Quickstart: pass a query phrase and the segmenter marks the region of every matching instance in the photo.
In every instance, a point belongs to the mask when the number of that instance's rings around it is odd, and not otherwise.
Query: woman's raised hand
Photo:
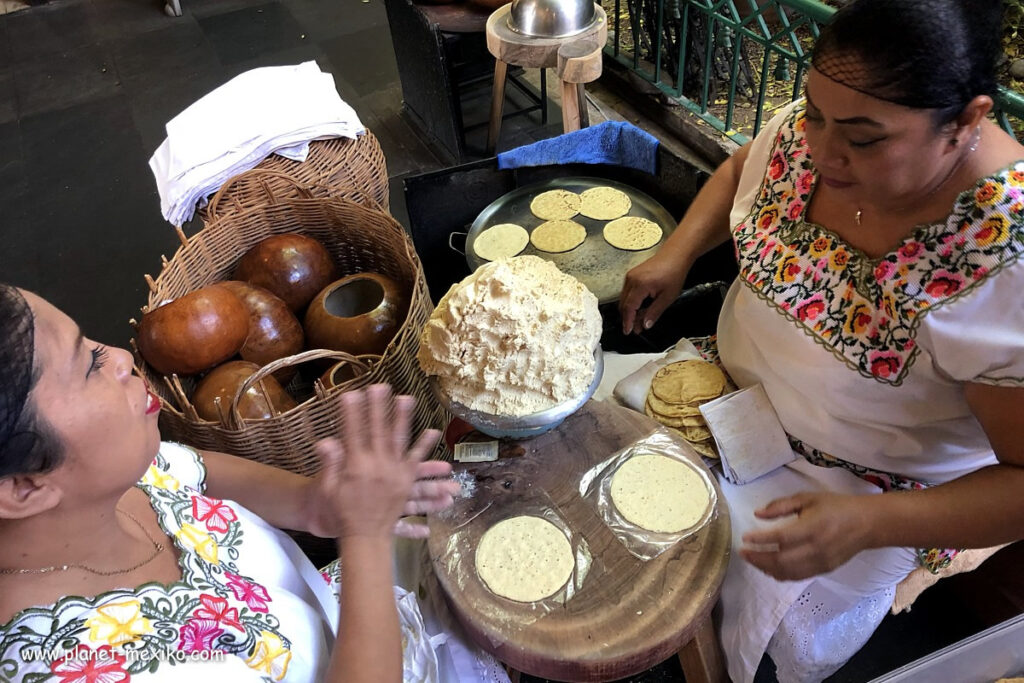
[[[663,253],[659,253],[629,271],[626,275],[619,303],[620,312],[623,323],[623,334],[650,329],[669,305],[677,298],[682,290],[687,273],[687,269],[681,266],[679,262]],[[647,299],[653,300],[646,308],[641,308]]]
[[[426,527],[398,521],[403,514],[422,514],[440,510],[450,505],[459,485],[455,482],[436,478],[450,475],[451,464],[437,461],[423,461],[440,434],[435,430],[425,430],[410,447],[410,431],[415,400],[412,396],[398,396],[393,400],[388,385],[373,385],[365,391],[351,391],[342,396],[343,431],[340,438],[322,440],[315,445],[323,466],[313,486],[308,509],[313,533],[321,537],[373,536],[391,535],[394,531],[409,536],[426,536]]]

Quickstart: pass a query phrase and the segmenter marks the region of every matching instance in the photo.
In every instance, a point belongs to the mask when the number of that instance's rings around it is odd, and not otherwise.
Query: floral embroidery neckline
[[[158,524],[165,535],[171,539],[179,551],[177,559],[178,568],[181,572],[181,579],[171,583],[162,583],[158,581],[149,581],[138,585],[133,588],[117,588],[102,592],[92,596],[66,595],[61,597],[49,606],[33,606],[17,611],[8,622],[0,625],[0,633],[4,633],[24,618],[34,616],[41,613],[58,613],[66,607],[68,603],[75,603],[94,611],[97,606],[114,598],[134,598],[146,591],[154,590],[163,592],[168,597],[181,590],[193,590],[185,578],[189,569],[187,562],[195,550],[186,547],[178,536],[168,530],[164,522],[163,514],[155,506],[156,502],[152,495],[144,490],[143,486],[135,485],[146,495],[148,503],[153,510]]]
[[[1012,163],[995,174],[980,179],[959,194],[946,221],[920,225],[896,247],[875,259],[849,244],[836,233],[806,219],[807,206],[820,177],[807,152],[804,112],[798,105],[786,116],[773,142],[763,181],[747,216],[733,230],[742,284],[848,367],[867,378],[897,387],[921,351],[915,342],[918,327],[927,314],[973,290],[981,281],[1024,257],[1024,160]]]
[[[239,547],[246,535],[232,506],[201,494],[205,468],[197,452],[187,449],[192,455],[192,464],[200,473],[198,486],[178,479],[163,452],[159,452],[138,486],[149,498],[161,528],[181,551],[177,562],[182,571],[181,580],[170,583],[152,582],[103,592],[93,596],[64,596],[51,604],[31,607],[17,612],[0,631],[0,644],[6,648],[32,645],[45,648],[55,637],[66,650],[73,639],[76,648],[92,650],[125,647],[150,654],[129,661],[119,658],[114,673],[128,675],[154,669],[152,653],[166,651],[189,653],[215,651],[244,658],[248,668],[267,675],[262,680],[283,680],[292,656],[292,643],[281,631],[281,622],[271,610],[274,599],[263,585],[238,572]],[[80,673],[73,667],[63,670],[69,659],[65,657],[51,662],[49,676]],[[17,673],[18,658],[12,660]]]
[[[815,166],[812,170],[813,181],[806,201],[789,235],[795,237],[810,229],[838,243],[860,261],[870,266],[872,270],[883,261],[894,258],[905,245],[916,242],[925,242],[936,237],[933,233],[947,227],[952,216],[960,217],[969,213],[974,206],[973,199],[978,191],[991,181],[1004,182],[1007,175],[1024,162],[1024,156],[1003,166],[989,174],[979,178],[969,187],[961,191],[953,202],[947,218],[928,223],[917,223],[896,246],[878,257],[872,257],[862,250],[853,246],[839,234],[820,224],[807,218],[807,214],[819,187],[820,173]],[[763,189],[768,178],[762,184]]]

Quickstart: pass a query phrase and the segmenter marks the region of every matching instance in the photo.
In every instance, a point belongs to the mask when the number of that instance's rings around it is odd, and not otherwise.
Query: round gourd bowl
[[[429,385],[435,397],[448,412],[469,424],[482,433],[496,438],[515,439],[531,438],[547,432],[559,426],[562,422],[585,404],[594,394],[602,379],[604,367],[602,351],[599,346],[594,352],[595,360],[594,377],[584,392],[579,396],[540,412],[518,417],[498,416],[470,409],[462,404],[451,400],[442,389],[436,376],[429,376]]]
[[[382,355],[404,322],[409,303],[409,295],[401,284],[387,277],[373,273],[358,273],[332,283],[313,299],[305,315],[304,325],[308,347],[338,350],[354,355]]]
[[[508,20],[509,29],[524,35],[543,38],[562,38],[579,34],[591,27],[598,16],[594,0],[512,0]]]

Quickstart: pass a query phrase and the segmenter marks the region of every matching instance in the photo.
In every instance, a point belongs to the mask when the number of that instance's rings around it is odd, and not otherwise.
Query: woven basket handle
[[[362,377],[369,373],[371,368],[368,363],[360,358],[344,352],[322,349],[315,349],[289,356],[270,362],[254,373],[241,384],[231,402],[228,419],[229,423],[228,427],[235,430],[242,429],[244,423],[238,408],[238,403],[243,395],[254,385],[276,371],[295,365],[310,361],[327,358],[348,362],[358,371],[356,377]]]
[[[281,180],[295,187],[297,191],[306,198],[314,197],[312,190],[304,183],[283,172],[267,169],[255,168],[234,176],[225,182],[209,202],[208,211],[212,219],[218,217],[220,203],[228,192],[237,182],[253,180],[261,187],[269,204],[276,204],[280,199],[270,187],[267,180],[271,178]]]

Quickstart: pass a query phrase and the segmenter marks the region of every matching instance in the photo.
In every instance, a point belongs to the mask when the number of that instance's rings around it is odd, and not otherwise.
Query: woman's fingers
[[[650,329],[675,299],[673,293],[663,290],[654,300],[649,306],[640,313],[641,323],[644,330]]]
[[[427,460],[417,464],[416,471],[416,475],[417,479],[427,479],[445,477],[449,476],[452,472],[452,466],[449,462],[437,460]]]
[[[322,465],[319,477],[325,486],[332,490],[337,484],[340,471],[342,467],[342,460],[344,456],[344,450],[340,440],[332,438],[320,440],[314,445],[314,449],[321,461]]]
[[[630,281],[628,274],[626,284],[624,287],[619,306],[623,324],[623,333],[628,334],[634,330],[637,319],[638,312],[644,301],[651,294],[650,287]]]
[[[440,430],[430,429],[422,432],[407,453],[407,459],[418,463],[423,460],[441,436]]]
[[[394,420],[392,430],[392,446],[400,456],[405,454],[408,447],[410,436],[412,417],[416,402],[412,396],[402,395],[397,397],[395,401]]]
[[[772,519],[798,513],[804,508],[808,501],[805,495],[801,494],[796,495],[774,500],[763,507],[755,511],[755,516],[762,519]]]
[[[424,515],[439,512],[446,509],[452,505],[454,499],[449,495],[439,497],[411,499],[407,501],[403,508],[403,514],[408,515]]]
[[[391,389],[389,385],[383,384],[377,384],[369,386],[366,394],[367,398],[369,425],[369,445],[378,457],[388,454],[393,450],[393,442],[391,438],[391,427],[389,423],[391,402]]]
[[[740,554],[744,559],[765,573],[779,580],[796,580],[805,578],[829,571],[835,567],[828,566],[828,561],[811,546],[802,546],[791,550],[776,552],[766,552],[741,549]]]
[[[369,445],[366,438],[366,431],[367,427],[364,408],[366,398],[362,391],[353,391],[342,394],[343,433],[344,447],[346,451],[356,457],[365,453]]]
[[[450,498],[458,494],[461,488],[459,483],[452,480],[445,480],[419,479],[413,485],[409,496],[410,500],[425,498],[423,499],[446,497]]]
[[[427,538],[429,535],[429,529],[427,525],[421,522],[416,522],[406,519],[401,519],[394,525],[394,534],[406,538]]]

